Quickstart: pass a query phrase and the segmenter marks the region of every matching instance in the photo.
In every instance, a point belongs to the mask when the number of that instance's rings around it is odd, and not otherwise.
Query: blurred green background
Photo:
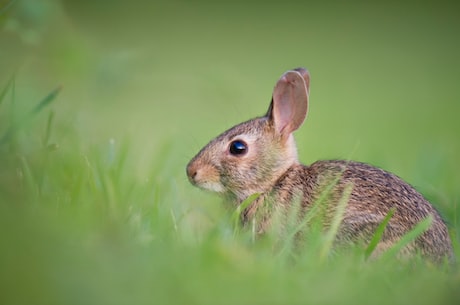
[[[1,83],[5,83],[15,73],[18,98],[36,97],[60,84],[64,87],[56,106],[59,118],[72,121],[88,141],[97,141],[127,135],[143,147],[148,156],[160,141],[182,142],[188,150],[183,152],[184,162],[200,147],[219,132],[241,121],[265,113],[274,83],[285,70],[299,66],[307,67],[312,73],[311,104],[308,121],[297,134],[302,160],[307,163],[322,158],[350,157],[382,164],[400,172],[403,176],[416,178],[417,162],[427,162],[457,155],[459,150],[457,114],[460,94],[457,90],[460,46],[458,5],[447,2],[399,2],[391,3],[330,2],[322,4],[299,1],[236,1],[229,3],[206,1],[36,1],[18,0],[2,13]],[[456,167],[455,160],[447,168]]]
[[[452,234],[460,234],[460,165],[460,74],[460,5],[454,1],[394,1],[378,2],[354,1],[230,1],[0,0],[0,88],[5,88],[14,75],[14,90],[10,89],[0,105],[0,136],[10,125],[11,118],[28,111],[54,88],[62,86],[61,92],[48,108],[36,115],[11,143],[0,148],[2,220],[3,284],[5,304],[30,304],[28,297],[44,304],[135,304],[154,299],[174,303],[244,303],[237,293],[253,297],[252,302],[294,303],[308,298],[298,294],[311,278],[271,270],[271,259],[256,264],[257,258],[230,244],[221,249],[208,230],[220,222],[219,199],[189,186],[185,174],[185,165],[201,147],[223,130],[266,111],[275,82],[284,71],[303,65],[312,75],[309,117],[296,136],[301,161],[307,164],[319,159],[348,158],[375,164],[402,176],[434,203],[450,224]],[[358,294],[360,285],[376,285],[384,272],[379,268],[348,287],[347,266],[319,271],[311,292],[328,290],[327,283],[335,277],[338,300],[368,302],[367,293]],[[421,304],[453,299],[444,290],[459,283],[458,273],[454,281],[429,273],[422,273],[421,279],[438,276],[444,287],[420,298]],[[39,146],[51,115],[54,123],[47,147],[58,147],[49,154]],[[401,285],[401,290],[393,291],[394,298],[410,295],[422,286]],[[260,291],[237,280],[241,277],[262,282]],[[226,295],[226,302],[214,302],[219,293],[226,293],[225,285],[239,287]],[[182,257],[184,243],[196,245],[189,258]],[[278,289],[267,283],[274,274],[279,275]],[[222,285],[211,280],[216,276],[227,278]],[[376,296],[387,296],[388,290],[378,288]],[[190,278],[198,274],[202,280],[190,285]],[[310,300],[325,301],[329,298],[310,295]]]

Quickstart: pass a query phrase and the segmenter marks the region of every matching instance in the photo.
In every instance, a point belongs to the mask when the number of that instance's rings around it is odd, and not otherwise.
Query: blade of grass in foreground
[[[24,184],[26,187],[27,193],[34,204],[35,202],[36,204],[36,199],[38,198],[39,192],[39,187],[37,181],[33,175],[33,171],[30,166],[26,158],[22,157],[21,158],[21,172],[23,179]]]
[[[305,229],[311,222],[314,218],[322,215],[317,215],[319,214],[323,205],[339,181],[341,177],[337,177],[330,183],[324,191],[322,191],[320,197],[316,200],[303,218],[301,222],[296,226],[294,230],[289,231],[286,237],[286,241],[292,241],[297,233]],[[280,252],[280,255],[282,255],[289,250],[290,244],[289,242],[285,242],[284,246]],[[322,220],[318,219],[320,221]]]
[[[383,235],[385,229],[396,210],[393,206],[390,210],[384,219],[379,225],[376,230],[368,246],[365,251],[364,256],[365,254],[365,259],[368,259],[380,241]]]
[[[321,209],[326,202],[329,196],[333,191],[334,187],[338,184],[343,173],[342,171],[339,176],[332,180],[327,186],[321,193],[320,197],[315,201],[304,216],[298,224],[297,220],[290,217],[289,220],[295,222],[296,226],[287,231],[285,241],[282,248],[279,252],[279,256],[285,256],[292,248],[293,242],[296,235],[301,232],[311,224],[314,219],[322,223],[324,215],[320,215],[321,213]],[[301,202],[298,202],[296,207],[300,209]]]
[[[233,213],[231,219],[232,217],[232,221],[234,224],[234,236],[235,234],[236,236],[239,231],[240,224],[241,214],[248,206],[256,200],[258,199],[261,194],[257,193],[251,195],[247,198],[239,205],[237,207]]]
[[[5,87],[1,93],[0,96],[0,105],[1,105],[6,95],[12,86],[14,82],[14,76],[10,78],[10,79],[7,83]]]
[[[18,122],[10,126],[1,138],[0,141],[0,145],[2,145],[6,143],[14,134],[16,132],[29,120],[35,115],[37,114],[54,100],[60,91],[62,87],[60,86],[58,87],[52,91],[44,98],[25,116]]]
[[[44,98],[38,103],[30,113],[30,115],[33,115],[38,113],[44,108],[48,105],[54,100],[61,90],[63,86],[59,86],[52,91]]]
[[[47,147],[51,136],[52,126],[53,125],[54,113],[55,112],[51,111],[48,116],[45,132],[45,133],[42,138],[42,143],[43,147]]]
[[[345,187],[341,198],[337,205],[337,208],[333,219],[329,229],[326,234],[324,243],[321,249],[320,254],[320,259],[323,260],[327,257],[333,247],[333,243],[338,231],[341,222],[343,218],[344,213],[353,188],[353,184],[347,184]]]
[[[433,217],[431,215],[426,218],[417,224],[412,230],[407,233],[395,244],[392,247],[382,254],[381,259],[384,260],[390,259],[394,257],[407,245],[414,240],[424,232],[429,229],[433,221]]]

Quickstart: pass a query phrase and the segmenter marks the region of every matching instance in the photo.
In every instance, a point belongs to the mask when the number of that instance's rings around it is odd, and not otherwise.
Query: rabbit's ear
[[[276,130],[283,138],[287,138],[291,133],[299,128],[303,122],[306,116],[308,108],[308,101],[310,77],[308,71],[302,68],[298,68],[298,69],[287,71],[278,81],[274,89],[272,101],[268,111],[267,116],[273,123]]]

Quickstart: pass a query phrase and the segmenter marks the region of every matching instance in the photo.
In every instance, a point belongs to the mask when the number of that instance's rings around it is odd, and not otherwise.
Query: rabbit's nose
[[[186,169],[187,175],[191,183],[195,184],[195,177],[197,176],[197,172],[198,172],[196,168],[197,167],[192,164],[188,164],[187,168]]]

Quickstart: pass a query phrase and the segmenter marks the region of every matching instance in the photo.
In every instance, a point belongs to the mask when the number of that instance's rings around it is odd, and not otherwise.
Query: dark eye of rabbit
[[[247,151],[248,150],[247,145],[246,143],[240,140],[234,140],[236,141],[232,141],[230,144],[229,150],[231,154],[236,156],[240,155],[244,155]]]

